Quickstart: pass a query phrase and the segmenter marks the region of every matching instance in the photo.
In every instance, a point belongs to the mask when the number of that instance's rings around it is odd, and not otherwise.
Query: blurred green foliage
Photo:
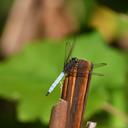
[[[7,98],[16,100],[18,102],[17,115],[20,121],[28,121],[38,119],[42,120],[42,122],[47,123],[50,117],[51,108],[58,100],[60,96],[60,90],[59,86],[54,92],[47,97],[44,95],[49,87],[55,79],[60,72],[62,71],[64,58],[64,53],[65,43],[52,43],[52,41],[43,40],[44,43],[37,43],[28,45],[23,51],[9,59],[4,62],[0,62],[0,83],[1,87],[0,91],[0,95]],[[107,46],[104,42],[102,38],[98,32],[94,32],[89,34],[78,36],[77,39],[76,45],[74,50],[73,55],[81,59],[85,59],[90,60],[94,63],[106,62],[109,65],[103,68],[99,69],[98,68],[98,72],[105,73],[105,77],[92,77],[91,86],[86,114],[86,118],[89,118],[96,113],[101,110],[101,106],[108,101],[114,104],[115,100],[120,103],[120,97],[125,94],[121,93],[116,95],[116,93],[124,91],[125,82],[126,68],[125,58],[123,54],[116,50]],[[123,108],[125,103],[118,104]]]
[[[16,102],[16,118],[21,122],[33,122],[30,127],[37,127],[35,121],[38,120],[42,122],[42,124],[48,124],[49,119],[52,106],[58,102],[61,93],[60,84],[54,91],[54,92],[47,97],[45,95],[47,90],[58,75],[62,71],[63,67],[65,51],[65,40],[58,42],[47,40],[41,40],[28,45],[21,51],[17,54],[4,61],[0,62],[0,96],[5,99]],[[123,52],[119,49],[114,48],[109,46],[102,36],[96,31],[91,31],[90,33],[78,34],[75,48],[72,55],[82,59],[86,59],[94,63],[106,62],[108,66],[98,69],[94,70],[94,72],[100,72],[106,75],[103,77],[92,76],[92,79],[90,85],[90,89],[86,111],[85,116],[86,120],[93,119],[98,122],[98,128],[125,128],[128,122],[124,121],[120,114],[115,116],[113,113],[109,113],[104,110],[103,109],[105,103],[109,103],[111,104],[120,111],[126,113],[128,112],[128,105],[127,101],[128,95],[127,96],[128,85],[127,87],[128,79],[128,56],[127,52]],[[83,5],[83,10],[77,10],[77,4],[73,5],[78,19],[82,27],[83,27],[84,22],[87,23],[92,15],[94,5],[96,1],[93,0],[89,1],[81,1],[80,5]],[[5,18],[7,15],[10,6],[12,2],[11,0],[0,0],[0,27],[1,31],[5,22]],[[123,24],[123,22],[118,21],[116,22],[120,22],[120,26],[119,30],[121,30],[128,27],[128,23]],[[14,127],[24,127],[23,124]],[[2,127],[1,122],[5,122],[0,120],[0,127]],[[44,125],[38,127],[46,127]]]

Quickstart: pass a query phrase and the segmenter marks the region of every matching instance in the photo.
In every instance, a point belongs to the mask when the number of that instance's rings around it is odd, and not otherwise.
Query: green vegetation
[[[46,127],[42,125],[47,125],[50,118],[51,109],[53,105],[57,103],[60,97],[61,90],[59,85],[47,98],[45,95],[47,90],[58,75],[62,71],[63,67],[65,51],[65,39],[60,41],[52,41],[49,39],[42,39],[42,40],[34,42],[25,46],[21,51],[16,54],[5,60],[0,62],[0,98],[11,102],[15,101],[16,109],[15,107],[16,115],[15,120],[21,122],[34,122],[38,120],[37,125],[33,123],[32,127]],[[92,120],[96,121],[98,125],[97,128],[125,128],[128,124],[128,104],[127,100],[128,96],[127,94],[128,86],[128,55],[127,51],[123,51],[119,46],[119,48],[113,47],[109,45],[107,40],[104,39],[102,34],[95,30],[91,30],[90,32],[78,33],[75,47],[72,56],[77,57],[81,59],[86,59],[94,63],[99,63],[103,62],[107,63],[107,66],[102,68],[96,69],[92,72],[101,73],[106,76],[100,77],[92,75],[88,99],[85,117],[86,120]],[[117,18],[119,25],[118,32],[118,37],[125,31],[126,32],[128,25],[128,19],[124,21],[119,18]],[[0,120],[0,128],[1,126],[1,122],[5,122],[5,124],[7,120],[12,120],[11,118],[5,119]],[[92,7],[93,0],[91,3],[87,5]],[[82,27],[84,17],[80,24]],[[11,125],[13,128],[16,126],[12,123]],[[4,23],[2,21],[0,29]],[[22,124],[21,128],[25,128]],[[111,106],[113,107],[112,112],[111,110]],[[9,8],[2,8],[6,10]],[[4,13],[0,13],[0,16]],[[119,40],[115,36],[116,40]],[[0,111],[4,111],[1,109],[0,107]],[[40,125],[38,124],[43,123]]]

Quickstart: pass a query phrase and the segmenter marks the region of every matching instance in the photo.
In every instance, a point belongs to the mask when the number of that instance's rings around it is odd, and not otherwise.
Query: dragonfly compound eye
[[[78,59],[75,57],[73,57],[72,60],[75,61]]]
[[[77,61],[79,60],[75,57],[71,59],[73,60],[72,61],[75,63],[79,62]]]

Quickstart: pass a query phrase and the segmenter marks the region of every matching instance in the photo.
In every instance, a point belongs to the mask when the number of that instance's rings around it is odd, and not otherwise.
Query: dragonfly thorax
[[[67,73],[71,70],[70,69],[78,63],[78,59],[76,57],[72,58],[67,64],[65,64],[64,68],[64,72]]]

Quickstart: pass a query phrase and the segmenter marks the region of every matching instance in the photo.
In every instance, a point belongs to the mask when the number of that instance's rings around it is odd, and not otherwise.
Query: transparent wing
[[[64,62],[64,66],[67,64],[70,59],[72,55],[72,51],[73,51],[75,45],[76,39],[74,36],[71,40],[66,40],[65,53]]]
[[[100,73],[91,72],[91,75],[100,76],[104,76],[104,74]]]
[[[93,68],[96,69],[94,68],[99,68],[107,65],[107,63],[96,63],[98,64],[93,64]]]

